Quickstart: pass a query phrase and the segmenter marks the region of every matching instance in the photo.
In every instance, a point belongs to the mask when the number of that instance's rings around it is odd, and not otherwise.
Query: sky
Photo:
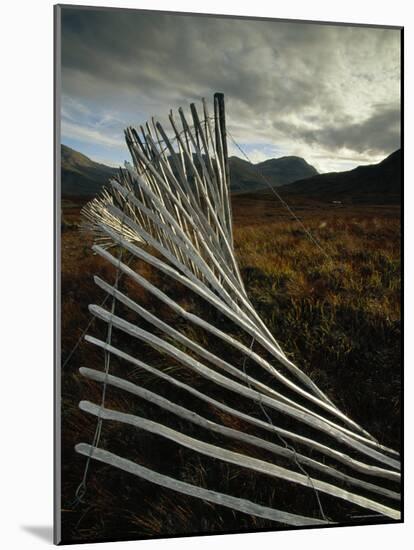
[[[400,30],[301,23],[266,20],[238,19],[131,11],[66,8],[62,9],[61,31],[62,43],[61,142],[97,161],[116,166],[130,159],[123,135],[124,127],[142,124],[153,116],[164,123],[170,110],[181,106],[186,110],[191,102],[199,102],[204,96],[212,108],[213,93],[219,91],[225,93],[227,124],[230,133],[252,162],[289,155],[302,156],[320,172],[348,170],[358,165],[376,163],[400,147]],[[230,141],[229,152],[242,158],[240,151]]]

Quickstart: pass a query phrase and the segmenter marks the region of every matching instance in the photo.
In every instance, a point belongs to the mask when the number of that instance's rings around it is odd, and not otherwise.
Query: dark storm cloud
[[[121,120],[132,122],[130,117],[162,113],[167,109],[222,90],[228,98],[229,119],[239,139],[252,142],[283,143],[286,150],[292,140],[303,140],[303,146],[319,144],[328,151],[344,147],[354,151],[371,151],[390,153],[389,147],[396,142],[397,130],[390,122],[389,107],[378,108],[372,116],[373,104],[399,104],[399,36],[397,31],[290,23],[172,15],[142,12],[63,8],[62,37],[63,93],[76,101],[114,113]],[[393,116],[398,116],[398,107]]]
[[[76,73],[66,85],[75,90],[80,86],[84,94],[97,92],[92,82],[149,95],[172,96],[178,99],[199,96],[200,92],[221,89],[253,110],[261,103],[265,109],[275,104],[284,112],[311,103],[316,95],[326,89],[326,84],[321,77],[326,63],[333,60],[332,49],[324,47],[332,40],[332,28],[280,23],[278,27],[268,22],[151,14],[133,14],[126,12],[64,10],[63,24],[64,32],[62,63],[65,68]]]
[[[317,131],[303,133],[301,137],[308,143],[318,143],[329,149],[333,150],[341,148],[345,148],[360,153],[378,154],[387,151],[393,151],[400,147],[400,110],[398,106],[393,106],[375,113],[370,117],[363,121],[337,127],[327,127]]]

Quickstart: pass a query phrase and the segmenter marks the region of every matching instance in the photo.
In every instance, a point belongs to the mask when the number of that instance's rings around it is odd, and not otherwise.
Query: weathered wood
[[[343,452],[331,448],[314,440],[252,416],[218,401],[173,377],[122,351],[114,346],[89,335],[85,335],[85,340],[145,371],[156,377],[160,378],[181,389],[187,392],[193,396],[226,413],[241,419],[249,424],[263,429],[278,437],[280,436],[294,442],[298,443],[323,454],[349,467],[358,472],[368,475],[386,479],[399,483],[400,479],[400,474],[394,471],[385,469],[381,467],[370,465],[355,459]]]
[[[266,395],[289,404],[299,410],[308,411],[305,407],[284,396],[275,390],[260,382],[251,376],[244,373],[229,363],[223,360],[172,327],[155,316],[122,293],[114,287],[108,284],[95,275],[94,282],[102,289],[116,298],[121,302],[148,322],[190,349],[224,371]]]
[[[286,525],[298,526],[324,525],[331,523],[323,520],[302,516],[263,506],[250,501],[196,486],[164,475],[137,464],[103,449],[97,448],[84,443],[79,443],[75,448],[77,452],[83,455],[118,468],[122,470],[137,476],[156,485],[167,488],[180,493],[222,506],[226,507],[251,515]]]
[[[247,356],[251,358],[288,386],[330,412],[339,416],[343,420],[347,418],[344,415],[328,404],[324,403],[289,380],[280,373],[271,365],[251,350],[236,340],[230,337],[218,329],[176,306],[160,292],[152,286],[151,291],[158,297],[175,309],[179,310],[183,316],[214,334],[241,351]],[[217,303],[216,298],[202,288],[195,286],[193,282],[186,279],[166,264],[127,242],[122,240],[122,244],[128,250],[184,284],[211,302],[217,305],[218,309],[247,331],[255,330],[249,324],[248,326],[232,311],[227,308],[221,303]],[[148,289],[151,287],[144,282],[142,277],[138,276],[131,270],[125,266],[100,247],[94,245],[93,249],[99,254],[106,258],[123,271]],[[371,443],[370,441],[339,426],[335,425],[341,430],[348,432],[350,435],[367,443]]]
[[[347,501],[370,510],[377,512],[395,520],[400,520],[400,512],[396,510],[367,498],[350,492],[331,484],[268,462],[219,447],[179,432],[161,424],[138,416],[107,409],[86,401],[81,401],[79,407],[84,411],[106,420],[112,420],[131,425],[175,442],[180,445],[210,457],[214,458],[267,475],[271,477],[290,481],[312,490],[314,489]]]
[[[89,305],[89,311],[94,315],[105,322],[109,322],[114,326],[126,333],[145,342],[155,349],[167,354],[193,370],[203,377],[215,383],[220,386],[255,402],[259,402],[279,412],[284,413],[298,421],[303,423],[324,433],[367,456],[392,468],[399,469],[399,462],[369,447],[350,437],[337,426],[310,413],[298,410],[285,403],[279,402],[250,388],[230,379],[207,367],[201,362],[194,359],[186,353],[162,339],[140,328],[96,305]]]
[[[336,409],[318,399],[287,379],[265,360],[246,346],[218,329],[212,325],[203,321],[195,315],[187,312],[164,294],[148,282],[106,251],[98,246],[93,246],[94,251],[107,259],[115,266],[147,289],[188,320],[210,332],[235,348],[264,368],[289,387],[308,399],[335,414],[342,420],[346,419],[345,415]],[[235,313],[224,306],[222,302],[216,303],[216,298],[187,279],[163,262],[121,238],[120,243],[129,251],[149,263],[196,292],[207,300],[216,305],[219,310],[248,332],[253,330],[251,326],[247,326]],[[377,448],[381,452],[385,452],[386,448],[362,436],[325,419],[327,423],[344,432],[344,434]],[[393,467],[399,468],[399,462],[384,456],[385,463]],[[113,234],[107,227],[108,234]]]
[[[295,463],[297,462],[350,484],[395,500],[400,500],[399,493],[392,491],[345,474],[325,464],[305,456],[290,449],[249,434],[216,423],[180,405],[176,404],[157,394],[121,378],[88,368],[79,368],[81,375],[93,380],[111,385],[135,395],[172,413],[187,421],[230,438],[235,439],[266,450],[272,453],[289,459]]]
[[[287,356],[250,301],[242,280],[233,245],[231,202],[224,99],[223,94],[214,94],[214,128],[204,99],[202,105],[203,121],[194,103],[190,105],[192,127],[182,109],[178,109],[180,129],[171,111],[169,118],[173,134],[172,139],[155,118],[137,130],[131,127],[124,131],[134,166],[121,170],[101,196],[85,207],[83,213],[97,240],[93,250],[188,322],[208,332],[238,352],[244,360],[250,359],[249,374],[164,321],[156,314],[150,312],[117,288],[96,277],[94,282],[106,292],[154,327],[156,335],[94,305],[89,307],[93,314],[115,328],[173,358],[205,379],[209,394],[217,385],[256,404],[266,421],[231,407],[122,351],[111,344],[88,336],[87,341],[156,376],[212,406],[276,436],[284,445],[208,420],[197,412],[183,407],[172,398],[163,397],[120,378],[83,368],[82,374],[106,385],[114,385],[205,429],[273,453],[275,460],[282,457],[332,478],[332,483],[281,466],[227,450],[187,436],[155,422],[82,402],[81,407],[101,419],[123,422],[161,435],[201,453],[278,478],[323,492],[395,519],[399,519],[399,512],[377,501],[343,489],[343,483],[396,502],[400,494],[381,483],[382,479],[398,483],[400,479],[398,453],[381,444],[361,426],[350,418]],[[111,246],[119,246],[193,292],[237,327],[242,336],[233,336],[185,309],[154,285],[106,250]],[[227,495],[221,495],[162,476],[98,448],[99,459],[141,476],[158,480],[160,484],[199,495],[206,494],[216,502],[225,500],[230,507],[280,517],[283,512],[273,510]],[[273,424],[264,407],[294,420],[295,429],[287,430]],[[343,465],[364,476],[368,474],[375,483],[339,470],[336,465]],[[329,458],[329,465],[308,454],[313,449]],[[261,382],[256,374],[257,367],[266,371],[268,383]],[[305,425],[311,428],[312,437],[306,437],[297,432]],[[301,445],[301,453],[289,447],[283,438]],[[310,519],[295,515],[288,520],[305,523]],[[79,451],[85,454],[87,446],[81,446]]]

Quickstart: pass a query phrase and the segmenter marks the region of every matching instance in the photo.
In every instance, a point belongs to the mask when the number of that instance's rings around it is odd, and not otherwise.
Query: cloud
[[[316,131],[312,131],[302,134],[302,138],[309,143],[317,143],[328,149],[332,150],[344,149],[359,153],[378,154],[387,151],[392,151],[400,148],[400,110],[398,106],[392,106],[375,112],[368,118],[359,122],[337,126],[329,126]]]
[[[108,118],[99,131],[106,133],[112,131],[107,122],[113,119],[114,127],[144,121],[153,114],[162,114],[173,108],[221,91],[227,96],[228,123],[236,139],[245,144],[257,143],[278,148],[287,154],[300,143],[305,147],[318,145],[334,154],[344,148],[387,155],[398,140],[398,130],[394,122],[399,117],[400,71],[399,30],[222,18],[125,11],[82,9],[65,6],[62,10],[62,78],[64,94],[93,112],[106,113]]]
[[[62,133],[67,137],[81,141],[92,142],[107,146],[119,147],[122,143],[122,139],[115,139],[95,129],[77,124],[72,123],[66,120],[62,120]]]

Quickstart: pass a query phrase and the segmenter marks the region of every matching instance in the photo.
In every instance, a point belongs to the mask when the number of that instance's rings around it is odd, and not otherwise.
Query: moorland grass
[[[243,278],[250,300],[284,350],[344,411],[370,431],[382,442],[398,449],[400,445],[401,324],[400,319],[400,225],[398,215],[380,210],[374,215],[352,210],[328,216],[325,210],[313,210],[304,223],[323,247],[324,253],[311,241],[297,221],[271,211],[260,220],[241,214],[235,205],[235,247]],[[74,452],[74,445],[80,441],[91,442],[96,421],[78,409],[78,401],[86,398],[99,404],[101,397],[101,386],[82,378],[77,371],[80,366],[102,369],[104,355],[93,346],[81,342],[62,372],[62,495],[63,540],[67,542],[137,538],[184,534],[278,528],[272,523],[201,502],[154,486],[107,466],[92,463],[88,475],[87,492],[82,502],[74,502],[75,491],[83,475],[85,460]],[[104,422],[100,445],[140,463],[192,483],[251,499],[264,504],[319,517],[320,511],[314,495],[282,482],[269,482],[269,478],[187,451],[154,435],[145,434],[112,422]],[[62,359],[67,357],[90,319],[88,303],[100,303],[105,295],[92,283],[94,273],[113,283],[115,271],[90,251],[90,241],[76,229],[78,212],[69,217],[71,223],[62,234]],[[111,387],[106,396],[106,406],[156,419],[196,437],[203,437],[232,450],[271,460],[275,458],[239,442],[220,440]],[[241,367],[241,358],[214,338],[177,318],[168,308],[155,301],[142,289],[125,278],[119,284],[129,296],[214,352]],[[142,262],[132,262],[132,266],[179,302],[183,307],[217,323],[230,334],[241,337],[240,330],[179,285],[156,273]],[[205,381],[178,363],[170,361],[145,345],[134,343],[115,330],[113,337],[114,344],[156,367],[206,392],[211,391]],[[171,388],[154,377],[111,358],[111,371],[171,398]],[[239,420],[180,394],[178,401],[215,421],[240,430],[256,431]],[[333,519],[352,518],[361,511],[322,496],[321,500],[326,514]],[[95,321],[87,332],[105,339],[105,325]],[[244,402],[233,403],[251,414],[261,416],[259,408]],[[131,321],[153,330],[125,309],[119,312]],[[235,398],[219,390],[213,397],[229,401]],[[247,363],[245,369],[253,374],[254,365]]]

